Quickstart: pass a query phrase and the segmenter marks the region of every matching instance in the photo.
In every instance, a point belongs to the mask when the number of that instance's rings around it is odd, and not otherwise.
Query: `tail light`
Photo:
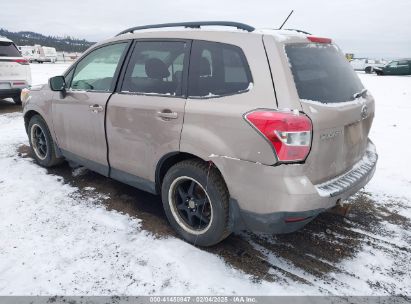
[[[25,65],[29,65],[29,61],[25,59],[14,59],[13,62],[20,63],[18,64]]]
[[[319,37],[311,36],[307,36],[307,39],[311,41],[311,42],[318,43],[323,43],[328,44],[332,42],[333,41],[329,38]]]
[[[297,112],[286,112],[272,111],[256,110],[245,115],[246,120],[262,134],[272,145],[277,155],[279,161],[284,162],[296,162],[305,160],[308,155],[311,146],[312,124],[310,119],[305,114],[301,114]]]

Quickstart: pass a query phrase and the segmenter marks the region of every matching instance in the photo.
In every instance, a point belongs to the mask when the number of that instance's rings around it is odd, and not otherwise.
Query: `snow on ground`
[[[174,237],[159,237],[143,230],[140,220],[115,211],[109,211],[103,206],[104,196],[91,188],[92,196],[85,196],[74,187],[64,183],[60,176],[49,174],[28,158],[18,157],[17,148],[22,144],[28,144],[20,113],[0,114],[0,295],[50,295],[54,294],[71,295],[99,295],[103,294],[132,295],[161,294],[247,294],[251,295],[314,294],[335,294],[356,295],[398,293],[410,295],[411,277],[410,265],[401,265],[403,274],[389,272],[394,268],[398,268],[397,262],[411,257],[409,250],[390,251],[402,256],[397,257],[387,253],[390,246],[409,248],[411,243],[410,232],[383,221],[385,235],[378,235],[373,231],[360,231],[379,241],[378,249],[364,244],[353,258],[344,259],[335,266],[344,271],[328,274],[323,280],[312,276],[272,253],[263,254],[267,260],[272,264],[310,282],[306,284],[286,278],[277,281],[253,280],[252,276],[230,266],[219,256],[194,247]],[[361,74],[360,78],[376,98],[377,110],[371,136],[376,145],[380,157],[376,174],[365,190],[380,205],[393,209],[407,218],[411,219],[411,174],[408,169],[406,156],[411,155],[411,145],[407,142],[411,127],[411,121],[407,116],[411,107],[411,77],[383,77]],[[51,76],[62,73],[69,65],[63,64],[32,65],[33,84],[45,82]],[[260,251],[265,252],[251,237],[249,243]],[[371,288],[378,283],[386,288],[382,289]]]
[[[48,79],[53,76],[62,75],[67,68],[72,64],[70,63],[58,63],[54,64],[31,64],[32,78],[32,85],[37,85],[47,83]]]
[[[376,99],[376,115],[370,136],[376,145],[379,156],[379,160],[377,168],[377,173],[374,178],[366,188],[374,194],[387,195],[397,197],[403,197],[409,200],[411,199],[411,172],[408,166],[409,161],[408,157],[411,156],[411,143],[409,142],[411,131],[410,115],[411,113],[411,77],[403,76],[379,77],[375,75],[360,74],[360,78]]]
[[[91,295],[206,294],[284,294],[298,292],[298,283],[286,290],[281,285],[264,282],[260,284],[253,284],[250,276],[228,267],[219,257],[196,248],[176,238],[159,239],[140,228],[139,220],[114,212],[109,212],[95,199],[86,200],[76,192],[77,189],[62,183],[62,178],[46,174],[46,170],[39,167],[29,160],[18,157],[16,151],[19,144],[27,143],[27,137],[23,128],[23,121],[20,113],[0,115],[0,284],[0,295],[51,295],[55,294],[76,295],[87,294]],[[66,65],[32,65],[33,84],[44,82],[50,77],[65,70]]]

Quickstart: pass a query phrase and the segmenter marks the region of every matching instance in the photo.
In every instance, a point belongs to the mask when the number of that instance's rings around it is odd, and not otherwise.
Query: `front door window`
[[[113,90],[114,82],[114,78],[118,64],[127,45],[127,43],[119,43],[105,46],[97,49],[89,54],[77,64],[71,84],[70,88],[74,90],[81,90],[92,91],[109,92]]]

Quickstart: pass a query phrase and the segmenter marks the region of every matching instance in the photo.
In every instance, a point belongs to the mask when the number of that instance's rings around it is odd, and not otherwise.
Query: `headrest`
[[[157,58],[149,58],[145,63],[145,70],[146,74],[149,78],[158,79],[162,79],[168,77],[169,77],[170,73],[165,63],[159,59]]]
[[[211,68],[210,63],[207,58],[203,57],[201,57],[200,62],[200,77],[203,76],[211,76]]]

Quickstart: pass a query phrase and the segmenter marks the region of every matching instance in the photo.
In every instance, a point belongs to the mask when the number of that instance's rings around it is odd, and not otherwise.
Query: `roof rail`
[[[117,36],[127,33],[133,33],[134,31],[148,29],[160,28],[175,27],[198,28],[202,26],[221,26],[236,27],[237,29],[241,29],[246,31],[251,32],[255,30],[255,28],[249,25],[243,23],[224,21],[198,21],[196,22],[191,22],[171,23],[157,24],[141,26],[133,27],[125,30],[121,32],[116,35]]]

